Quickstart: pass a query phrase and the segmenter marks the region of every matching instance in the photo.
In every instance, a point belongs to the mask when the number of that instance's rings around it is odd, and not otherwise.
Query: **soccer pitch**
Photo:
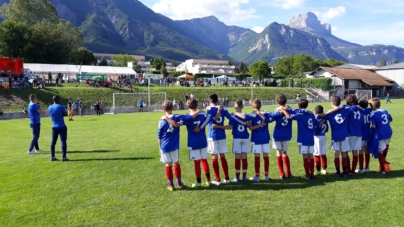
[[[294,179],[279,180],[274,151],[271,147],[270,160],[270,173],[271,181],[236,183],[192,189],[168,191],[164,164],[159,161],[159,152],[157,142],[157,128],[162,112],[140,113],[95,116],[74,117],[74,122],[65,121],[68,128],[68,158],[72,160],[66,163],[50,161],[49,146],[51,138],[51,123],[49,118],[42,118],[41,135],[39,144],[44,153],[30,156],[26,154],[31,140],[31,131],[27,119],[20,120],[0,121],[1,136],[0,141],[0,226],[273,226],[401,226],[402,215],[404,211],[404,159],[402,155],[404,128],[403,112],[404,100],[392,100],[393,104],[386,105],[382,99],[382,107],[390,112],[394,120],[392,124],[394,132],[387,160],[391,163],[392,171],[386,175],[377,175],[378,161],[372,158],[370,165],[371,172],[347,178],[334,177],[333,151],[327,149],[329,174],[310,181],[299,178],[304,174],[302,158],[298,151],[296,143],[296,123],[293,123],[293,138],[290,144],[289,152]],[[193,164],[188,158],[186,129],[182,126],[180,156],[183,181],[189,186],[196,181]],[[230,177],[234,177],[234,155],[230,152],[226,156],[229,163]],[[254,163],[253,155],[249,154],[248,177],[254,176]],[[232,141],[231,131],[227,131],[227,142],[230,151]],[[57,143],[57,157],[61,159],[60,141]],[[276,106],[266,106],[262,108],[272,111]],[[324,109],[330,109],[330,103],[323,103]],[[272,137],[274,123],[270,123],[270,132]],[[316,104],[310,104],[308,109],[313,110]],[[327,133],[327,145],[330,141],[330,133]],[[209,161],[212,178],[213,172],[209,156]],[[250,112],[251,108],[246,108],[244,112]],[[181,114],[188,111],[174,112]]]

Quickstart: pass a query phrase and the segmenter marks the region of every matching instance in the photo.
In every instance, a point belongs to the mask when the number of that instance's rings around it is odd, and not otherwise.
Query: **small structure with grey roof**
[[[385,66],[374,69],[374,71],[394,81],[394,84],[393,89],[397,90],[399,87],[403,87],[404,85],[404,61],[403,63],[399,63]]]

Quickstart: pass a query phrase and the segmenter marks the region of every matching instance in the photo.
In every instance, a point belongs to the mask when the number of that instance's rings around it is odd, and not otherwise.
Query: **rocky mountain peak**
[[[289,20],[288,26],[292,27],[293,28],[304,30],[313,30],[319,32],[331,33],[332,29],[330,24],[327,23],[323,24],[319,21],[317,16],[313,13],[312,12],[308,12],[308,13],[304,15],[300,15],[293,17]]]

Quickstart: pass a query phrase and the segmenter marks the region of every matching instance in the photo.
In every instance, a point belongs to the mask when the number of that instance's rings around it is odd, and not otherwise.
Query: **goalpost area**
[[[112,106],[109,112],[110,113],[106,112],[106,114],[126,113],[137,112],[139,111],[139,102],[142,98],[144,103],[143,108],[144,112],[157,111],[162,111],[162,106],[163,102],[168,98],[166,92],[151,92],[149,93],[113,93],[113,101]]]

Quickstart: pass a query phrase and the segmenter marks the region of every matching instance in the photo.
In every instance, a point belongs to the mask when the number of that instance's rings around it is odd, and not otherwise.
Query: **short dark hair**
[[[262,100],[256,99],[254,100],[253,100],[252,104],[253,108],[258,109],[256,110],[260,110],[262,106],[261,101]]]
[[[285,105],[287,102],[287,97],[283,94],[277,94],[279,95],[275,95],[277,96],[275,97],[278,104],[283,105]]]
[[[369,104],[367,100],[360,100],[359,102],[359,106],[362,108],[366,108],[370,105]]]
[[[317,105],[315,108],[315,113],[319,114],[324,113],[324,110],[322,105]]]
[[[32,101],[35,99],[36,99],[36,95],[34,94],[30,94],[29,96],[29,100]]]
[[[216,104],[217,102],[218,104],[218,96],[215,94],[213,94],[209,96],[209,101]]]
[[[163,106],[163,110],[166,112],[171,111],[174,109],[173,106],[173,105],[169,100],[165,100],[162,105]]]
[[[187,107],[190,109],[197,109],[198,105],[198,103],[196,99],[190,98],[192,99],[188,99],[186,105],[187,103]]]
[[[59,95],[55,95],[54,97],[53,95],[53,99],[54,103],[60,104],[61,100],[60,102],[60,96]]]
[[[358,100],[356,96],[357,95],[351,94],[349,94],[346,98],[345,100],[347,104],[352,106],[353,105],[358,105]]]
[[[235,103],[236,104],[238,108],[243,108],[243,101],[241,100],[236,100]]]
[[[340,106],[341,102],[341,98],[338,96],[332,96],[330,99],[331,103],[335,106]]]
[[[308,106],[308,100],[306,99],[301,99],[300,101],[299,99],[298,106],[300,109],[306,109]]]

